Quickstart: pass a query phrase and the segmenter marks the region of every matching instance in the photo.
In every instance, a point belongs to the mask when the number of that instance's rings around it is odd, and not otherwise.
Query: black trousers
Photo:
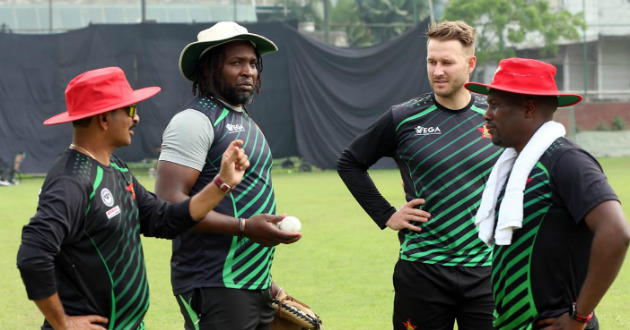
[[[271,289],[263,290],[245,290],[222,288],[198,288],[176,296],[180,309],[185,321],[185,330],[269,330],[275,312],[271,305]]]
[[[393,322],[393,329],[400,330],[414,329],[419,330],[453,330],[455,320],[459,330],[492,330],[494,303],[491,290],[491,267],[480,267],[442,266],[399,260],[395,268],[393,279],[395,291]]]

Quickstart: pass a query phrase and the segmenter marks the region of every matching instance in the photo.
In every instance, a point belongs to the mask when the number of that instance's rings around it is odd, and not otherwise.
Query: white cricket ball
[[[300,232],[301,228],[301,223],[299,219],[297,217],[293,216],[286,216],[281,222],[277,223],[278,228],[285,231],[292,232]]]

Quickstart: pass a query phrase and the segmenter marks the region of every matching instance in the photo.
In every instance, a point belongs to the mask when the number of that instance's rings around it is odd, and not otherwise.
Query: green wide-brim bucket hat
[[[246,28],[232,21],[224,21],[217,23],[211,27],[198,33],[197,37],[198,41],[188,44],[181,52],[179,60],[179,69],[183,77],[191,81],[195,81],[194,70],[197,62],[203,54],[212,48],[228,42],[239,40],[250,41],[261,56],[270,52],[274,52],[278,50],[277,46],[270,40],[262,36],[248,32]]]

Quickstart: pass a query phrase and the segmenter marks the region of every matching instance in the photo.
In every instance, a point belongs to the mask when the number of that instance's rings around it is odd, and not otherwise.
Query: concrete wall
[[[605,37],[600,39],[599,47],[599,62],[598,60],[599,69],[597,70],[599,75],[598,79],[599,85],[597,89],[603,92],[598,98],[605,99],[608,95],[618,93],[630,91],[630,39],[626,37]]]
[[[585,67],[584,50],[584,44],[577,43],[561,48],[560,52],[564,51],[563,68],[563,76],[557,76],[558,88],[565,91],[570,91],[583,94],[584,90]],[[597,42],[587,43],[586,62],[586,76],[588,83],[588,91],[597,89],[597,69],[596,65],[597,61]],[[547,61],[556,65],[561,64]]]

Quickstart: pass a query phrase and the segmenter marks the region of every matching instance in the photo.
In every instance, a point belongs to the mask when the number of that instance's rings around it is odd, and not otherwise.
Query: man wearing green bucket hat
[[[253,100],[253,94],[261,90],[262,55],[277,51],[276,45],[265,37],[251,33],[244,27],[226,20],[198,33],[198,40],[187,45],[181,53],[179,61],[180,74],[191,82],[194,96],[172,119],[163,133],[163,142],[157,170],[156,193],[164,199],[177,202],[193,196],[216,175],[221,166],[217,161],[221,149],[235,139],[244,139],[243,148],[253,162],[243,178],[243,183],[234,189],[226,187],[227,197],[205,218],[215,233],[211,235],[188,232],[173,241],[173,253],[171,261],[171,282],[188,330],[228,329],[241,330],[268,329],[274,316],[274,311],[271,304],[272,291],[271,268],[276,244],[293,243],[301,238],[301,234],[282,231],[273,225],[278,221],[268,218],[277,211],[270,171],[273,163],[270,148],[262,132],[245,108]]]
[[[559,93],[554,79],[556,68],[550,64],[532,59],[510,58],[502,60],[490,84],[470,82],[464,86],[471,91],[487,95],[488,108],[484,116],[494,144],[506,148],[494,166],[485,188],[475,222],[479,227],[479,237],[493,248],[492,281],[497,317],[493,325],[499,330],[551,329],[600,329],[593,311],[616,277],[622,265],[630,239],[630,232],[618,198],[608,182],[600,166],[594,157],[564,137],[565,131],[563,125],[552,120],[556,108],[575,104],[583,100],[579,94]]]

